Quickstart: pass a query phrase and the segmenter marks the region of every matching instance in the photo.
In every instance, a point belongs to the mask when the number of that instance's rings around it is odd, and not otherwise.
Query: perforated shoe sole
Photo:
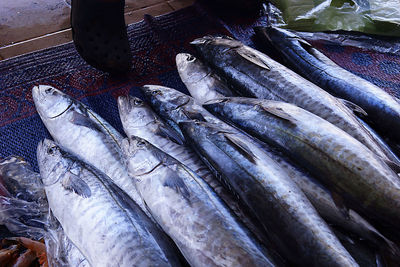
[[[111,73],[124,73],[129,71],[132,66],[132,58],[124,18],[124,10],[125,0],[72,0],[71,7],[71,22],[73,39],[76,49],[85,61],[92,66],[100,70]]]

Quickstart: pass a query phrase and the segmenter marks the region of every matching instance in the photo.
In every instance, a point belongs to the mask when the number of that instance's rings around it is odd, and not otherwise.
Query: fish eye
[[[45,93],[48,93],[46,94],[51,93],[52,89],[53,88],[49,87],[45,89]]]
[[[196,61],[195,60],[196,58],[192,55],[188,55],[187,57],[187,61],[190,62]]]
[[[57,147],[55,146],[51,146],[53,147],[49,147],[47,150],[47,152],[50,156],[51,155],[57,150]]]
[[[162,93],[161,92],[160,90],[155,90],[153,91],[152,92],[153,97],[154,96]]]
[[[137,142],[137,146],[140,147],[146,146],[144,145],[146,144],[145,141],[141,140]]]
[[[140,105],[144,102],[143,101],[139,99],[135,99],[134,101],[134,105]]]

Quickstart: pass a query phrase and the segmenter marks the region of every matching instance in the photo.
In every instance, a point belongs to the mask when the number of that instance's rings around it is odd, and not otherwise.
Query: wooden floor
[[[0,60],[61,44],[69,42],[72,40],[70,25],[70,0],[0,0]],[[130,24],[142,20],[145,14],[156,16],[171,12],[193,4],[194,0],[125,0],[125,23]]]

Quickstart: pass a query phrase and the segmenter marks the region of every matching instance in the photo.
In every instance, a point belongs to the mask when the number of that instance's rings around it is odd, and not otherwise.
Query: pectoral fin
[[[271,69],[267,63],[261,56],[257,54],[245,47],[241,47],[237,49],[238,54],[245,59],[260,67],[264,69],[269,70]]]
[[[349,214],[349,210],[348,207],[346,207],[344,200],[342,196],[335,192],[331,192],[331,195],[334,202],[336,206],[342,213],[346,218],[350,218]]]
[[[345,106],[352,110],[355,114],[359,114],[364,116],[368,116],[367,112],[362,109],[362,108],[355,104],[347,100],[343,99],[339,99]]]
[[[73,111],[72,118],[69,120],[74,124],[79,126],[83,126],[96,131],[101,132],[102,132],[102,130],[99,125],[98,125],[94,122],[88,117],[76,111]]]
[[[169,127],[160,125],[157,130],[156,133],[158,135],[165,138],[170,140],[180,145],[183,145],[184,141],[182,139],[176,131]]]
[[[226,133],[223,134],[225,138],[231,145],[235,147],[238,152],[252,163],[256,163],[257,156],[255,155],[254,154],[242,140],[238,138],[234,135]]]
[[[261,104],[260,107],[265,111],[273,115],[278,118],[290,123],[296,126],[297,122],[296,118],[292,117],[289,113],[285,112],[282,108],[278,107],[272,107],[266,106]]]
[[[84,198],[88,198],[91,196],[91,192],[90,188],[85,181],[84,181],[78,176],[70,172],[67,172],[64,177],[61,183],[63,187],[67,190],[75,193],[83,197]]]
[[[173,172],[172,171],[170,176],[166,178],[163,185],[170,188],[180,195],[190,203],[192,201],[190,200],[191,196],[190,193],[186,185],[182,179],[182,178],[176,175],[177,174]]]

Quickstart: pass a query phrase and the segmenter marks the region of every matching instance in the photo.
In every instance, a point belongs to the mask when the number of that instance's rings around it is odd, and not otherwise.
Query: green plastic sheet
[[[333,31],[340,30],[361,32],[371,34],[395,36],[400,37],[400,0],[271,0],[272,3],[280,9],[285,23],[284,27],[300,31]]]

